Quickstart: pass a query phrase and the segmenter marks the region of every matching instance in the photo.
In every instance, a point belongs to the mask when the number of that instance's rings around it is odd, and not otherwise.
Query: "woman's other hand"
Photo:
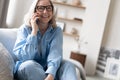
[[[49,73],[45,79],[46,80],[54,80],[54,79],[53,75],[50,74]]]

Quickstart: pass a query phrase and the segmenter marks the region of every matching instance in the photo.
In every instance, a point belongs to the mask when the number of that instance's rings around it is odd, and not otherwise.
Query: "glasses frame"
[[[51,12],[53,9],[52,5],[49,5],[45,6],[36,6],[36,10],[40,12],[43,12],[46,8],[46,11]]]

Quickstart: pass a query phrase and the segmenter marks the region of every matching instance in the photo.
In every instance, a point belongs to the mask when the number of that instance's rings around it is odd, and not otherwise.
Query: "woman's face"
[[[53,11],[52,13],[53,10],[49,0],[40,0],[36,6],[36,11],[38,14],[40,22],[44,23],[48,23],[51,19],[53,15]]]

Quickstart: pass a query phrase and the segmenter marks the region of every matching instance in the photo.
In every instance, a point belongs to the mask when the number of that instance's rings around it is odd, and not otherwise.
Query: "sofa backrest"
[[[0,28],[0,42],[2,43],[12,56],[15,61],[16,59],[16,58],[14,54],[13,53],[13,49],[15,42],[17,34],[17,29],[16,28],[12,29],[4,28]]]

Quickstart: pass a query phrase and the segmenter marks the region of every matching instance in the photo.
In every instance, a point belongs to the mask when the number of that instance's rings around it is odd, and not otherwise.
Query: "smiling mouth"
[[[41,17],[46,18],[50,17],[48,16],[50,15],[44,15]]]

